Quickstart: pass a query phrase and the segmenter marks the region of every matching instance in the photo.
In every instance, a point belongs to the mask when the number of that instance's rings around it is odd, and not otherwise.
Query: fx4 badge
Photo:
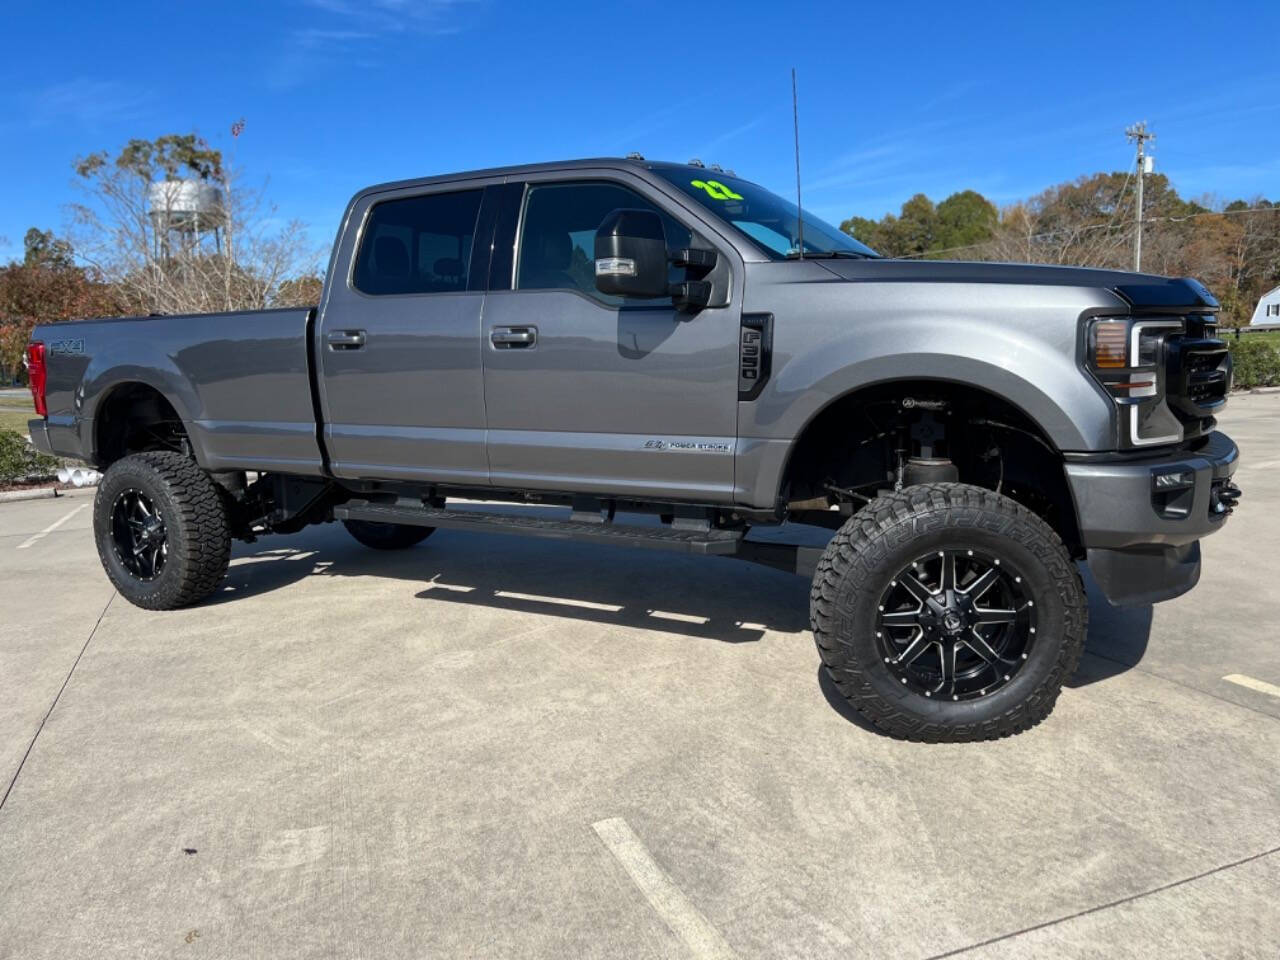
[[[85,354],[85,347],[83,338],[54,341],[49,344],[49,351],[51,355],[57,355],[80,356]]]

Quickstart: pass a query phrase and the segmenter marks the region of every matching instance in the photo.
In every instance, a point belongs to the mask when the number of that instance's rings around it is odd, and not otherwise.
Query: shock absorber
[[[906,486],[934,482],[956,482],[959,478],[958,469],[948,455],[945,423],[938,417],[949,413],[946,401],[906,397],[902,403],[903,411],[913,418],[908,432],[910,436],[910,455],[901,467],[901,480]]]

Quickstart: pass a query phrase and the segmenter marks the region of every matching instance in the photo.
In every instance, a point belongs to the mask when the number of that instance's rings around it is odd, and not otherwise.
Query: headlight
[[[1132,446],[1176,442],[1182,439],[1181,425],[1164,404],[1165,384],[1165,343],[1168,335],[1184,330],[1181,320],[1146,320],[1131,318],[1105,318],[1092,321],[1088,330],[1088,363],[1091,373],[1123,409],[1122,441]]]

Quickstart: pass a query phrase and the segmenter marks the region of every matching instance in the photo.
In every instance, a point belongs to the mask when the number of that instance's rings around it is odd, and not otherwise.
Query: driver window
[[[607,214],[618,208],[653,209],[662,216],[669,250],[692,245],[691,232],[639,194],[629,188],[606,182],[532,184],[526,194],[520,241],[516,280],[516,289],[572,289],[608,303],[620,303],[623,299],[600,294],[595,287],[594,260],[594,234]],[[671,282],[683,281],[685,271],[672,267]]]

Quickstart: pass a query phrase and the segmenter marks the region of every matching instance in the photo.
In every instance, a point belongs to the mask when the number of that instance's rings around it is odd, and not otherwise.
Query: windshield
[[[691,167],[660,168],[653,170],[712,213],[733,225],[775,259],[799,257],[799,226],[796,205],[756,185],[721,172]],[[874,251],[833,226],[805,212],[803,219],[804,256],[833,256],[878,257]]]

